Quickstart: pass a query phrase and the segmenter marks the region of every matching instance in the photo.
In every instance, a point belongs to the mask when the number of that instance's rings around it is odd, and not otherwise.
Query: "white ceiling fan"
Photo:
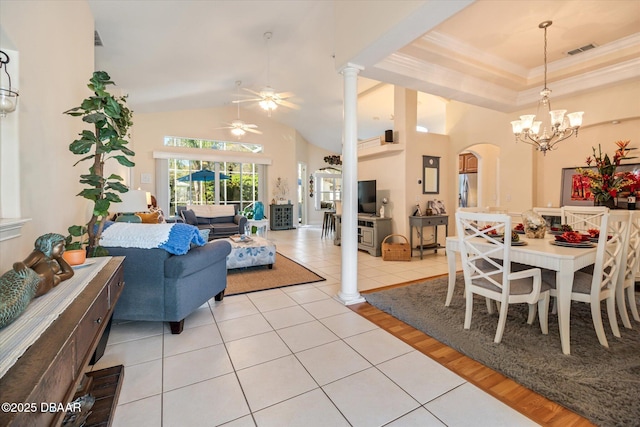
[[[246,102],[255,102],[257,101],[261,108],[267,111],[270,118],[271,112],[281,105],[288,108],[297,109],[301,107],[286,99],[295,96],[292,92],[285,92],[277,93],[270,85],[270,64],[269,41],[272,37],[272,33],[267,31],[264,35],[265,40],[267,40],[267,55],[268,59],[267,70],[267,86],[265,87],[259,92],[246,88],[243,89],[258,97],[255,98],[241,99],[231,102],[235,103]]]
[[[237,108],[237,118],[229,123],[226,122],[227,126],[216,128],[214,129],[231,129],[231,133],[238,138],[244,135],[248,132],[258,134],[262,134],[262,132],[256,129],[258,126],[254,124],[248,124],[240,119],[240,107],[238,103]],[[237,93],[242,81],[236,81]]]

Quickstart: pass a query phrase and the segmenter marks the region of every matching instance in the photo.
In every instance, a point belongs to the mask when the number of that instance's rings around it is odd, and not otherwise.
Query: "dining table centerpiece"
[[[589,179],[590,190],[594,199],[594,205],[599,206],[606,206],[612,209],[616,207],[616,197],[626,188],[633,184],[625,172],[616,172],[616,171],[622,160],[631,159],[636,157],[629,157],[629,151],[636,149],[629,147],[630,140],[620,140],[615,143],[618,147],[612,157],[602,151],[600,143],[596,152],[596,147],[592,147],[593,153],[593,157],[589,156],[586,160],[588,168],[577,168],[576,172]]]
[[[524,231],[527,238],[538,238],[540,239],[545,237],[547,227],[547,223],[545,219],[541,215],[537,213],[532,210],[528,210],[522,213],[522,218]]]

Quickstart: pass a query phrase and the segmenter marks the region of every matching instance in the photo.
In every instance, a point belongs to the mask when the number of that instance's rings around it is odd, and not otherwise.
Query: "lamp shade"
[[[127,213],[144,212],[148,211],[146,192],[142,190],[129,190],[128,192],[120,194],[121,203],[112,203],[110,207],[110,211],[116,213]]]

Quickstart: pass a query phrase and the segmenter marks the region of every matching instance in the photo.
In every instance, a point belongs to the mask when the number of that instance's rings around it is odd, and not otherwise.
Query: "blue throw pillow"
[[[198,222],[196,215],[193,210],[183,210],[181,213],[183,219],[186,224],[197,226]]]
[[[208,229],[199,229],[199,232],[204,241],[207,242],[209,239],[210,231],[212,230]]]

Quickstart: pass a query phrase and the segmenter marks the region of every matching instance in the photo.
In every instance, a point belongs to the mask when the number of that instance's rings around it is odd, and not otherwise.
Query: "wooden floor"
[[[543,426],[572,427],[594,426],[591,422],[556,403],[547,399],[520,385],[499,373],[477,362],[403,322],[367,303],[361,303],[349,306],[352,310],[441,364],[491,395]]]

